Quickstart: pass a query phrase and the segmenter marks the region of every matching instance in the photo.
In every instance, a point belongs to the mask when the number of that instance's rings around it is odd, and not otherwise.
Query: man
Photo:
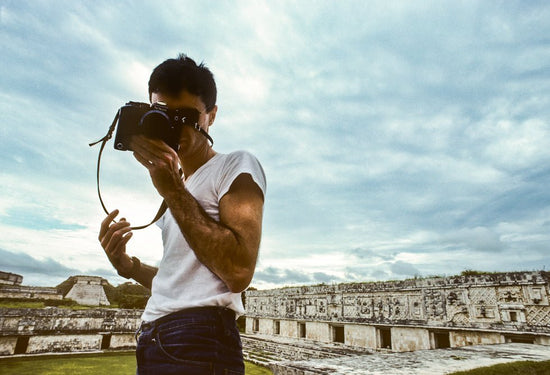
[[[261,165],[251,154],[241,151],[222,155],[213,150],[204,134],[191,126],[182,126],[177,153],[163,141],[137,136],[132,139],[131,147],[138,162],[148,170],[155,187],[168,206],[168,210],[157,223],[162,230],[164,253],[158,269],[144,264],[126,253],[126,245],[132,236],[130,225],[124,218],[114,223],[118,209],[109,214],[102,223],[98,239],[112,264],[122,276],[133,279],[152,290],[151,296],[143,314],[136,354],[139,374],[244,374],[242,348],[235,320],[237,316],[244,313],[240,293],[248,287],[253,275],[260,242],[264,196],[266,187],[265,177]],[[200,113],[199,126],[206,133],[216,118],[216,86],[212,73],[202,64],[198,65],[187,56],[181,55],[176,59],[168,59],[153,70],[149,83],[149,96],[152,103],[163,102],[170,108],[196,108]]]

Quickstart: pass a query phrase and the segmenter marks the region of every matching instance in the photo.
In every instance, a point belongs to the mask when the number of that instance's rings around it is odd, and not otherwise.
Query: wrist
[[[169,207],[173,207],[178,205],[182,197],[187,191],[185,187],[182,182],[182,184],[177,186],[166,194],[165,193],[164,199]]]
[[[141,263],[139,259],[135,256],[131,258],[132,262],[132,267],[127,271],[122,271],[117,269],[117,273],[121,276],[128,279],[133,278],[138,274],[141,267]]]

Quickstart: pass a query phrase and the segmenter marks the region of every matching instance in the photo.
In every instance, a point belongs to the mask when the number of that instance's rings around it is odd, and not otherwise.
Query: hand
[[[163,141],[155,139],[150,139],[140,135],[132,137],[131,142],[131,146],[134,151],[134,156],[141,164],[147,168],[152,179],[154,186],[162,197],[166,198],[167,195],[174,192],[177,188],[183,186],[179,171],[179,159],[177,153]]]
[[[114,209],[102,222],[98,238],[102,246],[112,265],[119,271],[123,272],[128,272],[132,269],[133,263],[131,259],[126,253],[126,245],[132,236],[129,222],[122,218],[117,222],[113,223],[114,218],[118,215],[119,211]]]

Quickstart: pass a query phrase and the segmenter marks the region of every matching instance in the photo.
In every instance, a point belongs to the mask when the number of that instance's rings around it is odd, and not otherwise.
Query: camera
[[[130,101],[120,108],[117,131],[115,137],[114,148],[118,150],[132,150],[130,146],[130,140],[132,136],[141,134],[149,138],[159,139],[163,141],[176,151],[178,151],[180,134],[183,125],[189,125],[195,127],[195,129],[200,129],[198,124],[200,112],[194,108],[169,109],[164,103],[159,102],[151,105],[147,103],[134,102]]]

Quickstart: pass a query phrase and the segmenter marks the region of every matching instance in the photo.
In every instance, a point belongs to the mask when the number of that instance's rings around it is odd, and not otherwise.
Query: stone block
[[[331,342],[330,331],[330,326],[328,323],[320,322],[305,322],[305,335],[307,339],[312,340],[326,342]]]
[[[75,352],[101,350],[102,335],[52,335],[50,336],[31,336],[29,340],[26,352],[28,354],[66,352]]]
[[[496,344],[505,343],[504,337],[501,333],[495,332],[468,331],[467,331],[450,331],[450,341],[451,347],[460,347],[474,345],[492,344]]]
[[[392,327],[391,330],[392,350],[399,352],[416,351],[414,350],[430,349],[430,335],[428,329],[401,327]]]
[[[345,344],[347,345],[360,347],[367,348],[376,348],[376,328],[372,326],[353,324],[347,324],[344,326],[345,332]]]
[[[109,349],[133,349],[135,348],[137,343],[136,342],[135,335],[133,334],[114,334],[111,336]]]
[[[17,341],[17,337],[12,337],[9,336],[5,337],[0,337],[0,355],[13,355],[14,353]]]

